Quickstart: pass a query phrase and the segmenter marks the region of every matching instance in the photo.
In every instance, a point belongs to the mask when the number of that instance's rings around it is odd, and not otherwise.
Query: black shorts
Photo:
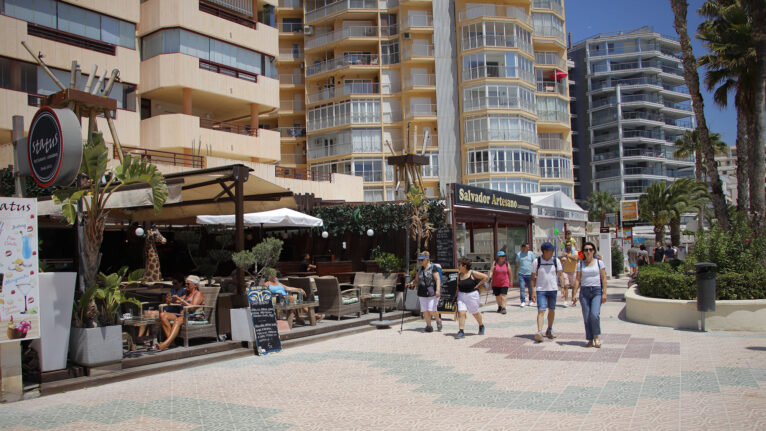
[[[510,288],[506,286],[504,287],[497,287],[493,286],[492,289],[493,293],[495,296],[502,295],[507,295],[509,289]]]

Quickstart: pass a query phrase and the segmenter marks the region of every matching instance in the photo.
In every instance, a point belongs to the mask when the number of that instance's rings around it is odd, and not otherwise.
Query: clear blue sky
[[[673,15],[669,0],[565,0],[566,16],[566,30],[571,34],[573,44],[596,34],[635,29],[647,25],[653,27],[654,31],[665,34],[677,36],[673,24]],[[720,133],[724,142],[734,146],[736,137],[736,110],[732,107],[720,108],[713,103],[712,94],[705,90],[704,82],[701,82],[707,122],[711,131]],[[689,0],[689,12],[687,16],[695,56],[705,55],[706,51],[699,40],[694,38],[697,27],[702,20],[697,12],[704,0]],[[699,68],[700,78],[704,81],[704,69]],[[734,98],[731,93],[729,99],[731,105]]]

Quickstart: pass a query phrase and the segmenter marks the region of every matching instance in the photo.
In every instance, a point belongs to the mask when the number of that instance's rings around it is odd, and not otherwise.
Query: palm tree
[[[703,157],[699,143],[699,132],[695,129],[693,130],[688,130],[679,138],[675,141],[675,149],[673,154],[675,157],[684,158],[694,154],[695,158],[695,176],[698,181],[703,182],[703,176],[706,172],[703,163]],[[710,138],[716,154],[725,154],[728,148],[726,143],[722,141],[720,133],[711,133]]]
[[[614,213],[618,211],[619,207],[618,203],[613,194],[605,191],[595,192],[590,194],[585,203],[589,210],[588,218],[592,221],[599,220],[602,227],[603,225],[608,213]]]
[[[668,189],[665,182],[656,182],[647,187],[646,192],[639,197],[639,215],[642,220],[652,223],[654,227],[655,241],[664,243],[665,231],[665,227],[670,221],[674,214],[670,206],[670,201]]]
[[[683,214],[701,210],[709,201],[706,184],[691,178],[683,178],[675,181],[667,188],[668,208],[671,213],[669,221],[671,241],[674,246],[680,246],[681,228],[681,218]],[[702,222],[701,216],[698,222]]]
[[[679,35],[682,52],[682,62],[684,69],[684,77],[692,99],[692,104],[697,122],[697,128],[699,132],[700,148],[705,157],[705,162],[712,191],[712,201],[714,210],[718,223],[726,230],[729,226],[729,217],[721,180],[717,170],[716,162],[714,158],[715,153],[711,143],[704,110],[704,102],[700,91],[699,76],[697,70],[697,63],[693,53],[687,27],[687,20],[688,4],[686,0],[670,0],[671,7],[674,14],[674,27]]]
[[[749,207],[749,170],[755,168],[747,161],[752,141],[755,142],[753,134],[753,122],[757,119],[753,116],[754,106],[754,82],[757,63],[752,28],[751,16],[747,13],[740,0],[707,0],[698,12],[707,18],[698,28],[697,38],[701,40],[710,53],[700,57],[699,64],[707,68],[705,82],[707,89],[714,92],[714,102],[721,106],[728,106],[728,92],[735,90],[735,107],[737,111],[737,207],[746,212]]]

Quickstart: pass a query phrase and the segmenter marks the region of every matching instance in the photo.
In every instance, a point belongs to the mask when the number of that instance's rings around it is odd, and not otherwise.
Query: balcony
[[[205,167],[205,161],[204,157],[197,155],[175,152],[156,150],[150,150],[145,148],[126,146],[121,146],[123,154],[129,154],[138,157],[146,162],[161,165],[167,165],[201,169]],[[113,158],[119,158],[116,145],[113,148]]]
[[[378,112],[342,112],[336,115],[332,114],[314,117],[311,110],[309,113],[307,123],[307,131],[311,132],[323,129],[354,124],[379,124],[381,120],[381,114]]]
[[[666,176],[661,168],[639,167],[625,167],[624,170],[624,175],[626,176],[630,175],[643,176]]]
[[[302,9],[303,7],[303,0],[279,0],[278,5],[279,8],[294,9]]]
[[[352,95],[367,95],[380,94],[380,87],[378,83],[369,83],[365,82],[353,83],[354,82],[339,86],[326,88],[320,91],[313,93],[307,95],[307,101],[311,104],[337,97]]]
[[[405,47],[403,51],[403,58],[407,60],[415,58],[434,58],[434,46],[432,45],[413,44]]]
[[[305,43],[305,48],[306,50],[317,48],[324,45],[351,38],[375,38],[377,41],[378,31],[378,27],[372,26],[352,26],[324,34],[318,35],[312,38],[308,38]]]
[[[402,120],[402,115],[401,111],[392,111],[388,112],[383,112],[383,122],[388,124],[389,123],[394,123],[398,122]]]
[[[495,18],[510,18],[517,19],[531,26],[531,17],[524,9],[516,7],[499,5],[486,4],[484,5],[478,5],[469,7],[462,11],[458,11],[458,21],[467,20],[480,17]]]
[[[662,116],[658,114],[646,112],[622,112],[622,120],[643,120],[655,122],[662,122],[663,120]]]
[[[561,55],[556,53],[550,52],[535,52],[535,66],[547,65],[556,67],[563,71],[568,71],[566,59],[561,57]]]
[[[540,150],[549,151],[570,151],[571,147],[568,141],[564,140],[564,139],[546,136],[538,136],[538,142],[540,146]]]
[[[691,118],[674,119],[665,117],[664,122],[667,126],[683,128],[687,128],[689,129],[694,128],[693,122],[692,122]]]
[[[407,17],[406,28],[407,29],[433,28],[433,17],[430,15],[415,15]]]
[[[467,69],[463,69],[462,80],[463,82],[473,80],[487,78],[516,78],[521,79],[531,84],[535,84],[535,77],[533,72],[516,67],[496,66],[491,65],[487,66],[478,66]]]
[[[690,113],[693,112],[693,109],[690,101],[682,102],[672,102],[667,100],[663,100],[663,105],[667,108],[688,112]]]
[[[304,85],[305,81],[303,75],[287,74],[279,74],[279,80],[280,86]]]
[[[350,142],[346,144],[341,144],[325,146],[313,146],[309,147],[307,156],[308,160],[313,160],[321,158],[335,156],[348,155],[353,153],[353,146]]]
[[[605,152],[607,153],[602,153],[594,154],[593,157],[593,162],[618,159],[620,158],[619,152]]]
[[[278,60],[283,61],[293,61],[302,60],[304,57],[304,52],[302,48],[301,49],[285,48],[280,48],[278,56]]]
[[[524,39],[511,35],[478,34],[478,35],[461,39],[461,46],[463,50],[468,50],[483,47],[491,47],[514,48],[520,49],[531,54],[534,52],[532,44]]]
[[[509,109],[522,110],[534,114],[536,113],[536,107],[534,102],[526,99],[521,99],[517,97],[499,96],[487,96],[476,99],[463,99],[463,109],[467,112],[486,109]]]
[[[648,139],[659,140],[664,141],[664,137],[662,133],[653,131],[645,130],[624,130],[623,133],[623,139],[639,139],[643,138]]]
[[[437,111],[436,104],[413,104],[405,108],[405,118],[424,117],[434,117],[437,115]]]
[[[533,9],[537,9],[548,10],[552,11],[559,15],[563,16],[563,7],[560,0],[534,0],[532,6]]]
[[[286,23],[282,22],[278,24],[280,35],[293,35],[291,34],[299,35],[303,35],[303,23]]]
[[[653,103],[657,104],[661,103],[660,98],[655,94],[635,94],[631,95],[621,95],[621,103],[645,102]]]
[[[570,118],[568,112],[552,111],[540,111],[538,108],[537,114],[539,122],[554,122],[563,123],[569,126],[570,122]]]
[[[659,150],[637,149],[623,149],[623,157],[640,157],[644,158],[665,159],[665,153]]]
[[[404,89],[428,88],[436,86],[436,79],[435,74],[415,74],[410,76],[405,76],[404,81]]]
[[[306,22],[310,24],[329,16],[353,9],[365,9],[370,11],[374,11],[378,9],[378,0],[342,0],[305,12]]]
[[[381,27],[381,36],[385,37],[394,36],[398,34],[398,27],[396,24],[392,24],[392,25]]]
[[[310,76],[340,69],[345,67],[354,66],[377,66],[378,64],[379,58],[377,54],[357,54],[352,55],[346,55],[342,57],[327,60],[322,62],[318,62],[306,68],[306,76]]]
[[[618,177],[620,176],[620,172],[619,168],[615,168],[613,169],[609,169],[598,171],[595,172],[594,178],[596,179],[600,179]]]
[[[295,113],[302,112],[306,109],[303,100],[280,100],[280,104],[279,111],[280,114],[287,113]]]
[[[567,92],[568,88],[565,82],[543,81],[538,81],[536,85],[536,91],[544,93],[554,93],[559,94],[563,96],[567,96]]]
[[[689,93],[688,87],[685,85],[681,85],[673,86],[675,85],[665,84],[663,82],[662,87],[663,89],[669,91],[686,95],[690,94]]]
[[[316,170],[300,169],[282,166],[275,166],[275,173],[276,177],[313,181],[332,181],[332,174],[328,172]]]
[[[200,152],[205,155],[250,161],[253,156],[257,156],[258,160],[267,164],[280,160],[280,141],[278,132],[264,129],[259,129],[256,136],[252,129],[244,125],[209,120],[191,115],[179,114],[166,114],[148,118],[141,121],[141,141],[144,148],[155,150],[175,150],[184,151],[188,150]],[[202,147],[194,147],[200,143]]]
[[[301,153],[282,153],[280,163],[285,164],[301,165],[305,165],[307,161],[306,156]]]
[[[559,43],[565,44],[565,37],[564,33],[562,29],[558,27],[543,25],[535,26],[533,36],[536,37],[546,37],[555,38]]]
[[[591,87],[592,87],[591,91],[596,91],[601,89],[612,88],[619,86],[625,87],[632,86],[642,85],[663,86],[661,80],[653,77],[643,77],[639,78],[621,79],[602,82],[597,81],[592,83]]]
[[[283,127],[275,129],[279,132],[281,138],[295,139],[302,138],[306,137],[306,127]]]

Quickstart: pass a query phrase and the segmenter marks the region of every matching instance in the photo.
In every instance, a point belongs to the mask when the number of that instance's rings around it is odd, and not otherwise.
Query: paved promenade
[[[443,332],[424,333],[420,321],[393,329],[363,333],[297,347],[267,357],[249,357],[0,406],[0,430],[288,430],[521,429],[612,430],[728,430],[766,430],[766,333],[702,333],[634,324],[619,319],[624,303],[615,298],[602,309],[603,348],[585,348],[584,333],[579,307],[558,310],[555,328],[560,338],[536,344],[532,338],[535,328],[535,309],[510,306],[507,315],[496,314],[489,305],[483,309],[487,327],[486,336],[477,336],[475,322],[469,317],[465,339],[456,341],[457,323],[446,320]]]

